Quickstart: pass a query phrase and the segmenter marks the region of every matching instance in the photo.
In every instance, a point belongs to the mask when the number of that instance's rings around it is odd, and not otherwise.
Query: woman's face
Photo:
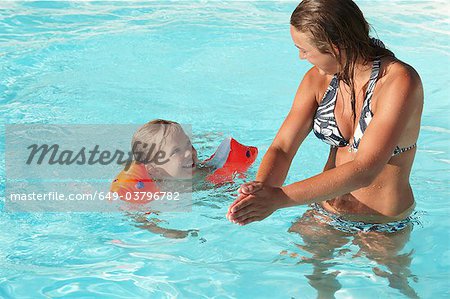
[[[292,39],[295,45],[299,50],[299,55],[300,59],[306,59],[312,64],[318,68],[320,74],[325,75],[335,75],[338,71],[338,63],[336,58],[331,54],[324,54],[319,51],[313,44],[314,44],[311,40],[308,35],[302,32],[298,31],[295,27],[291,25],[290,27],[290,31]]]

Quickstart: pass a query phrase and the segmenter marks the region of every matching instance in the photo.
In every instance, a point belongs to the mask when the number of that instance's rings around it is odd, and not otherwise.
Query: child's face
[[[169,160],[161,165],[153,165],[156,169],[159,178],[170,177],[175,178],[188,179],[192,178],[193,171],[198,162],[197,153],[192,145],[188,136],[181,130],[179,130],[166,137],[160,149],[165,153],[165,158],[162,160]]]

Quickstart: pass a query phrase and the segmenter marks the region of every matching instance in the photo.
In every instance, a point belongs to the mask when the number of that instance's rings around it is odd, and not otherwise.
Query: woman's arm
[[[230,207],[228,216],[230,220],[243,224],[263,219],[279,208],[284,207],[322,201],[342,195],[368,185],[376,178],[390,159],[395,148],[399,142],[401,135],[405,130],[408,123],[418,109],[422,110],[423,102],[423,91],[419,76],[412,68],[402,67],[392,68],[391,73],[378,97],[377,111],[366,130],[360,144],[354,160],[302,181],[291,184],[280,188],[269,186],[263,183],[248,183],[256,192],[249,191],[250,195],[239,197]]]
[[[301,144],[312,129],[313,118],[318,105],[315,96],[317,89],[318,74],[317,69],[313,66],[305,75],[299,86],[295,96],[293,104],[289,113],[283,123],[270,147],[264,156],[257,173],[256,180],[272,186],[281,186],[284,182],[293,159]]]

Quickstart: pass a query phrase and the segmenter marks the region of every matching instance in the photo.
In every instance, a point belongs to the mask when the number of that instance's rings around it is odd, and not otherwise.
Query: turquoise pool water
[[[183,239],[169,239],[137,227],[135,222],[125,215],[114,213],[0,213],[0,298],[68,298],[81,297],[116,298],[194,298],[201,297],[234,298],[314,298],[318,296],[341,298],[444,298],[450,296],[448,282],[450,262],[448,188],[450,180],[449,65],[450,61],[448,3],[436,1],[357,1],[378,35],[399,58],[414,66],[421,76],[425,87],[425,104],[417,153],[411,180],[417,203],[417,216],[420,224],[396,238],[368,240],[363,237],[327,234],[327,229],[314,231],[307,238],[295,232],[297,219],[310,215],[306,207],[279,210],[263,222],[241,227],[229,223],[224,216],[228,206],[233,200],[236,186],[228,186],[194,193],[191,213],[165,213],[158,216],[164,226],[176,229],[195,229],[199,232]],[[244,143],[259,146],[258,164],[289,109],[298,84],[309,65],[300,60],[289,36],[289,17],[298,2],[276,1],[253,2],[249,1],[113,2],[33,2],[1,1],[0,6],[0,112],[2,121],[0,147],[3,156],[5,148],[4,123],[107,124],[140,124],[154,118],[165,118],[192,125],[195,145],[202,158],[209,156],[224,137],[230,135]],[[287,182],[293,182],[317,174],[323,168],[328,148],[311,134],[303,144],[293,163]],[[0,163],[1,193],[4,200],[5,162],[3,158]]]

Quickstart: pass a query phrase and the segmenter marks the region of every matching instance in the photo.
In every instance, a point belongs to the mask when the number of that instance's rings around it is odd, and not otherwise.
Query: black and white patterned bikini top
[[[370,103],[379,73],[380,67],[380,59],[378,58],[374,60],[372,70],[364,100],[361,115],[356,128],[353,139],[351,144],[346,140],[343,137],[337,125],[334,113],[339,85],[339,81],[336,74],[334,75],[319,105],[314,117],[313,130],[317,137],[333,147],[338,147],[349,146],[349,151],[357,151],[360,142],[366,129],[371,121],[373,114],[370,108]],[[401,148],[397,146],[394,151],[393,156],[397,155],[415,147],[416,143],[407,147]],[[377,40],[382,45],[381,41]]]

